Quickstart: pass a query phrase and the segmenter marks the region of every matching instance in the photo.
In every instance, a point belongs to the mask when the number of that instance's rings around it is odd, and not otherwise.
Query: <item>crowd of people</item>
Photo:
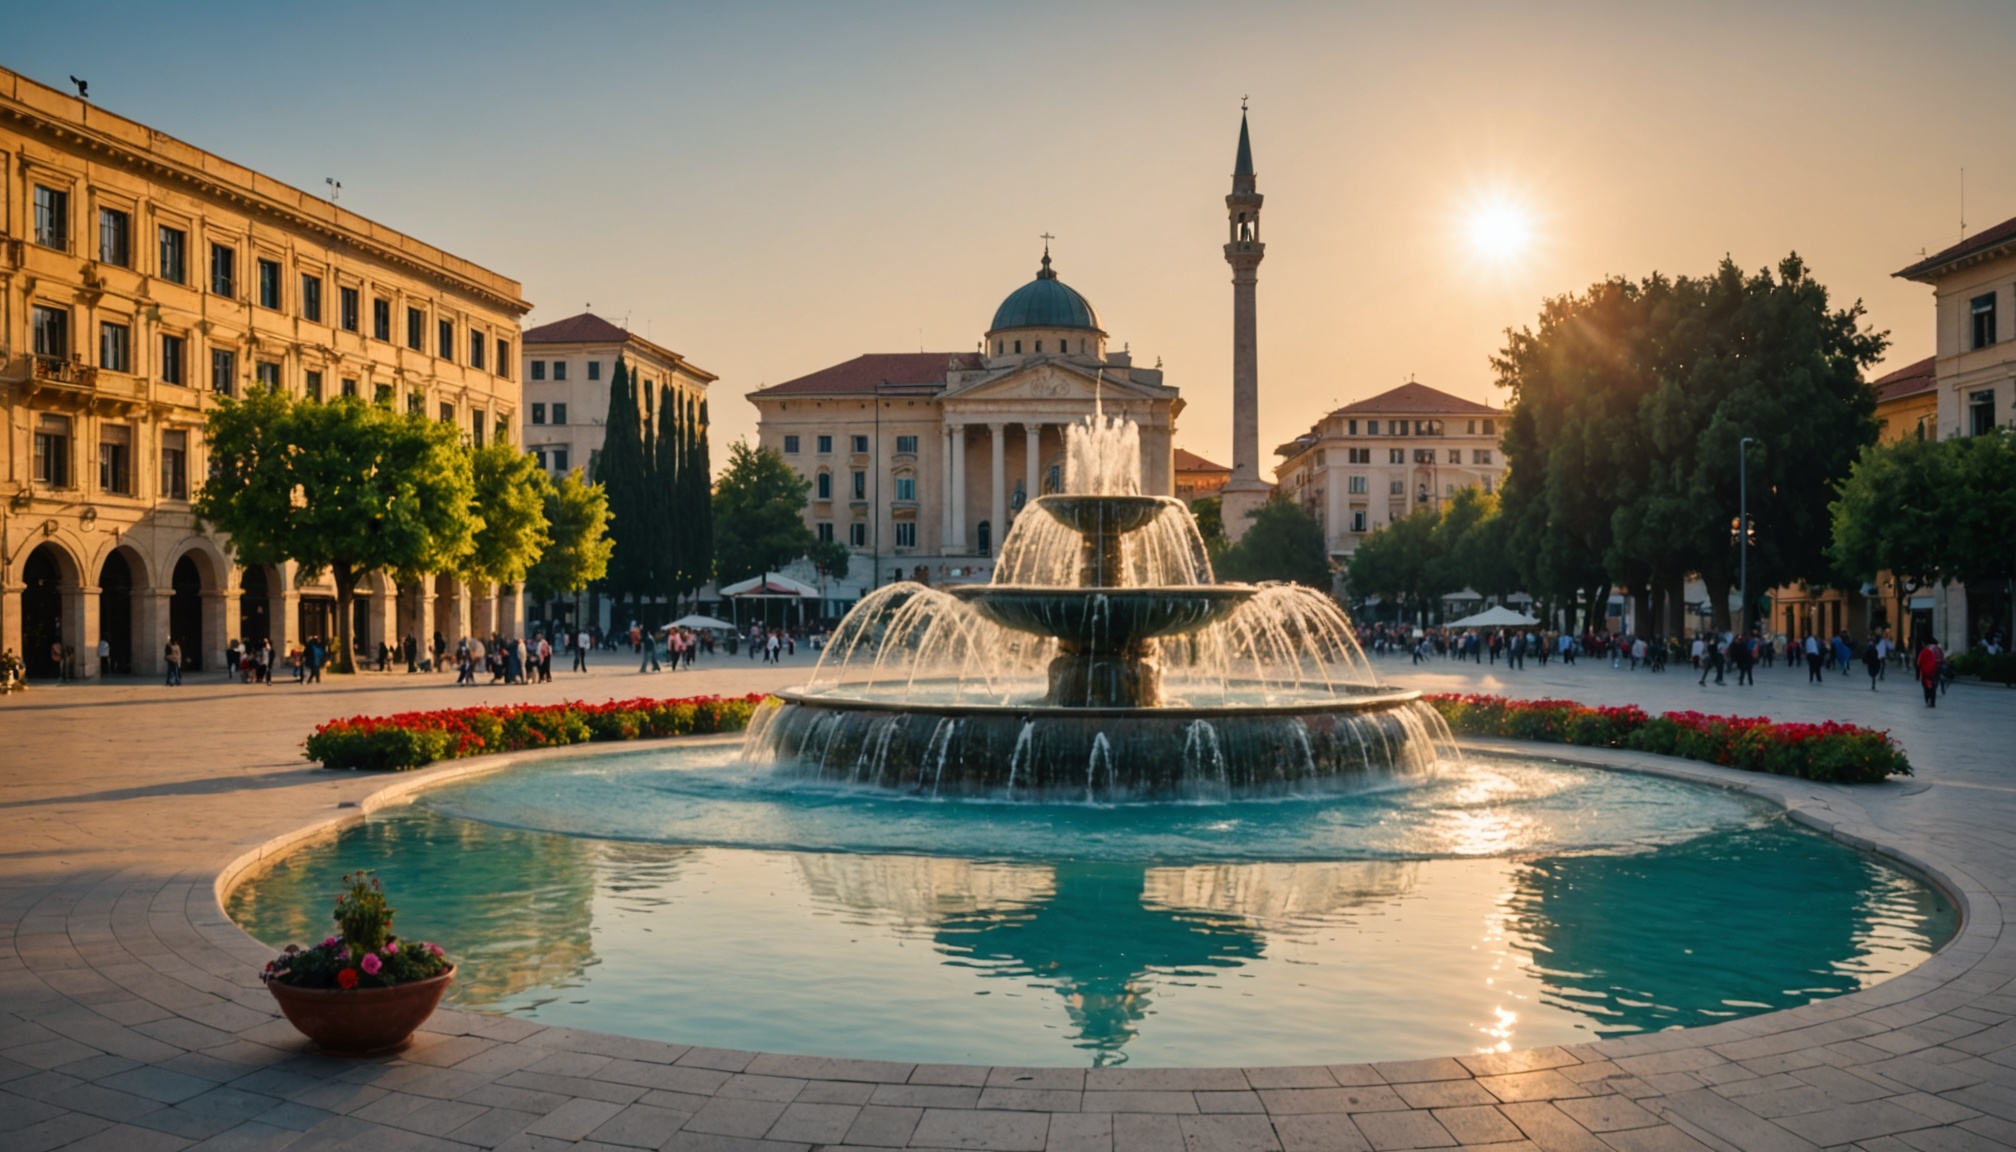
[[[1748,634],[1701,632],[1692,637],[1631,635],[1590,629],[1580,635],[1537,627],[1476,629],[1420,628],[1397,624],[1377,623],[1359,627],[1359,642],[1366,652],[1379,656],[1406,654],[1418,665],[1438,658],[1496,665],[1502,659],[1509,670],[1522,670],[1529,659],[1544,667],[1551,658],[1572,666],[1580,656],[1608,661],[1614,670],[1662,672],[1677,664],[1698,673],[1698,684],[1726,685],[1732,673],[1738,686],[1755,684],[1755,669],[1776,667],[1781,659],[1789,671],[1806,670],[1808,683],[1825,684],[1827,672],[1849,677],[1858,663],[1874,692],[1893,666],[1910,673],[1924,692],[1926,706],[1936,708],[1938,697],[1953,680],[1953,670],[1941,646],[1928,639],[1906,652],[1880,630],[1858,642],[1846,629],[1828,638],[1810,634],[1799,638],[1753,630]]]

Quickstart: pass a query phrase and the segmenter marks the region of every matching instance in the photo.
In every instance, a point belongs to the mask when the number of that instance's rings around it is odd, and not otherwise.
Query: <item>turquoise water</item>
[[[1786,823],[1774,810],[1739,795],[1653,778],[1509,759],[1447,764],[1433,781],[1366,793],[1231,804],[1098,807],[944,802],[776,786],[719,746],[608,755],[507,772],[438,790],[293,855],[231,896],[231,913],[255,936],[277,945],[324,935],[321,914],[345,870],[375,867],[389,888],[402,934],[439,941],[463,964],[453,1000],[545,1022],[721,1047],[926,1061],[1032,1064],[1224,1065],[1342,1062],[1508,1049],[1713,1022],[1853,991],[1915,966],[1953,933],[1954,911],[1935,889]]]

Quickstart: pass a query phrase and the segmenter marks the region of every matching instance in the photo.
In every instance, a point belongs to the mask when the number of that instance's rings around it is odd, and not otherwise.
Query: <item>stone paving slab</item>
[[[185,691],[122,682],[37,689],[0,706],[0,1152],[48,1149],[984,1149],[1043,1152],[1491,1148],[1506,1152],[1859,1148],[1869,1152],[2016,1147],[2016,940],[2004,940],[2005,901],[2016,894],[2016,693],[1958,685],[1937,710],[1923,710],[1901,679],[1870,695],[1850,677],[1808,690],[1803,675],[1762,669],[1756,690],[1707,689],[1678,674],[1623,673],[1595,663],[1541,670],[1379,661],[1381,674],[1411,686],[1869,723],[1893,728],[1921,770],[1917,778],[1859,789],[1761,777],[1617,752],[1573,750],[1573,760],[1741,788],[1772,800],[1814,830],[1913,867],[1951,892],[1964,911],[1960,936],[1919,969],[1854,995],[1712,1026],[1561,1047],[1353,1065],[1233,1069],[995,1069],[692,1048],[457,1010],[440,1011],[407,1053],[356,1061],[319,1056],[279,1018],[255,975],[267,952],[229,922],[218,901],[235,873],[413,788],[495,764],[468,761],[394,779],[322,772],[297,760],[301,735],[327,716],[473,703],[763,690],[802,680],[804,658],[780,670],[723,658],[699,672],[632,677],[626,663],[543,687],[456,689],[426,675],[366,675],[323,689],[192,683]]]

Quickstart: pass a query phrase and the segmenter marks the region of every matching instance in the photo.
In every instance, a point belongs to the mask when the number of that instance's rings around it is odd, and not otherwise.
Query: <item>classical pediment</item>
[[[1173,388],[1140,384],[1114,378],[1066,361],[1040,361],[1005,369],[960,383],[941,394],[943,400],[1030,401],[1082,401],[1090,405],[1096,395],[1105,400],[1134,399],[1156,401],[1173,399],[1176,393]]]

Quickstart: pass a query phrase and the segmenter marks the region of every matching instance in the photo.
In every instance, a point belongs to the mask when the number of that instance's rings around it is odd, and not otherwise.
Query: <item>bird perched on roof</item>
[[[80,79],[73,75],[68,78],[77,88],[80,99],[88,99],[88,81]]]

